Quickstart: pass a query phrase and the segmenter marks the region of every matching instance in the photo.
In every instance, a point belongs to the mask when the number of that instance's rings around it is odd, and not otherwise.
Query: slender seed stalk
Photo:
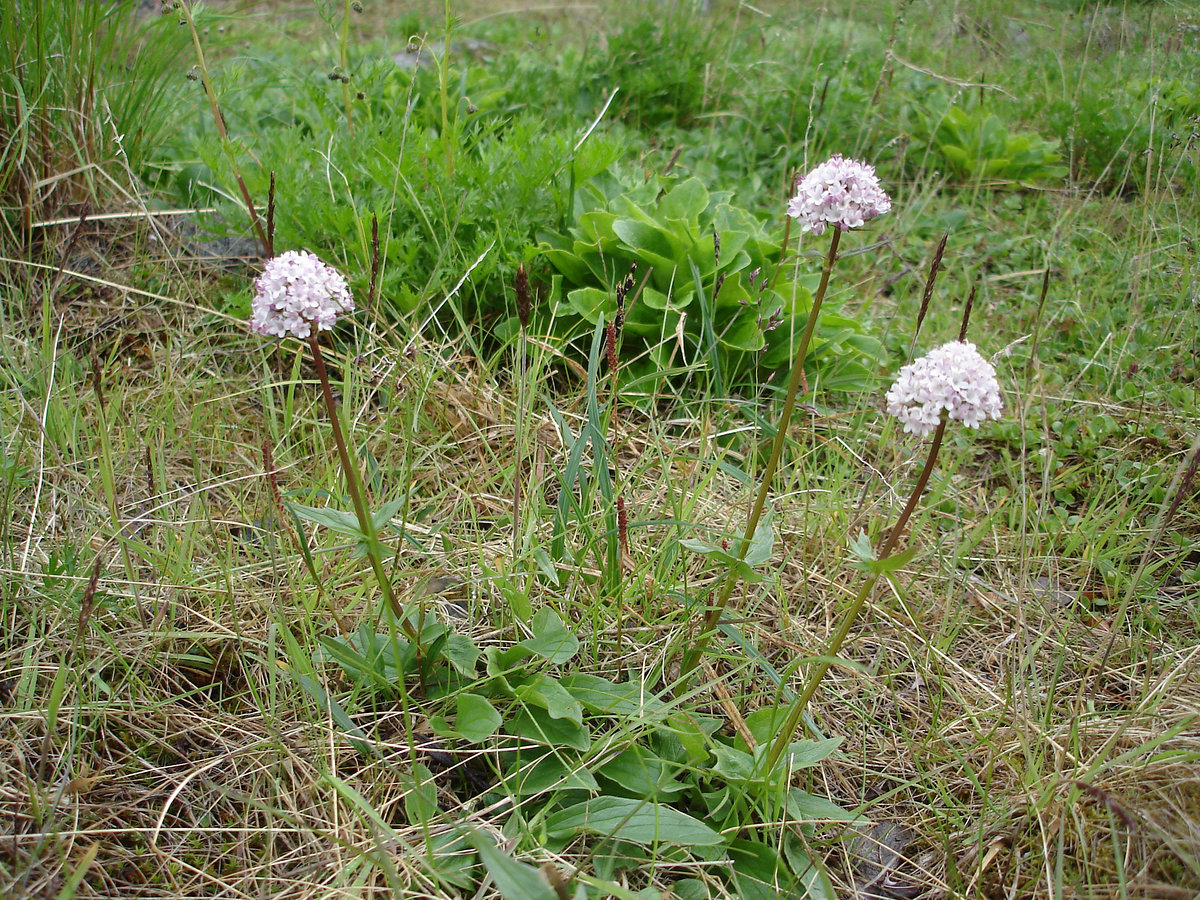
[[[213,83],[208,69],[199,34],[192,12],[190,0],[180,0],[179,8],[188,26],[196,55],[201,82],[208,98],[215,125],[224,151],[228,159],[246,206],[249,218],[257,235],[263,257],[268,258],[271,254],[271,243],[257,214],[253,200],[240,171],[218,102]]]
[[[790,745],[793,735],[808,704],[846,639],[853,624],[880,577],[878,570],[868,577],[831,638],[814,671],[810,676],[802,693],[793,704],[783,726],[777,734],[766,761],[765,772],[771,772],[786,748]],[[910,519],[929,480],[939,452],[948,420],[944,412],[933,437],[927,459],[906,505],[875,557],[878,562],[888,558],[894,550]]]
[[[514,288],[520,332],[517,363],[518,401],[516,428],[516,461],[512,505],[513,527],[512,551],[514,561],[519,557],[523,544],[521,528],[521,505],[527,443],[526,426],[527,385],[528,367],[527,355],[528,333],[533,297],[527,273],[523,265],[518,265],[514,281]]]
[[[333,397],[327,371],[320,348],[317,332],[313,330],[308,337],[327,410],[330,417],[334,438],[359,526],[367,545],[367,555],[391,611],[406,634],[415,643],[420,643],[417,631],[407,620],[392,588],[391,582],[384,568],[382,549],[375,526],[365,502],[364,491],[359,471],[349,452],[341,425],[339,409]]]
[[[828,286],[833,266],[837,260],[841,229],[834,227],[820,282],[795,357],[785,402],[779,418],[770,456],[761,477],[759,490],[748,518],[744,535],[737,548],[737,559],[744,560],[762,515],[771,486],[781,458],[803,373],[806,356]],[[738,580],[735,570],[731,567],[724,579],[715,602],[710,606],[696,641],[684,656],[680,671],[680,687],[685,688],[718,625]]]
[[[352,7],[352,0],[345,0],[342,23],[339,36],[339,52],[340,82],[343,99],[345,119],[348,132],[354,134],[354,125],[352,113],[352,96],[349,84],[349,68],[347,48]]]
[[[455,167],[449,116],[449,103],[448,82],[451,47],[451,33],[453,22],[450,0],[445,0],[444,46],[438,69],[441,107],[441,138],[443,145],[447,178],[453,179]]]

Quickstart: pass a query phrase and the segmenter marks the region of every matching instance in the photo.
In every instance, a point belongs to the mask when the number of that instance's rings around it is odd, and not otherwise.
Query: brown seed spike
[[[274,255],[276,198],[276,183],[275,172],[271,169],[269,180],[268,195],[266,215],[266,243],[264,257],[270,260]]]
[[[517,309],[518,317],[522,330],[527,329],[532,305],[532,297],[527,273],[523,265],[519,265],[516,273],[514,286],[517,300]]]
[[[629,551],[627,514],[625,504],[625,499],[623,495],[618,495],[617,502],[618,538],[622,554],[628,555]]]

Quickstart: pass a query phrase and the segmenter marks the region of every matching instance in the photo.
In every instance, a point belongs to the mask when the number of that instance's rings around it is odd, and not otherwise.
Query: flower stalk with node
[[[681,663],[680,679],[685,686],[717,628],[740,575],[744,570],[748,552],[755,541],[771,486],[778,468],[802,381],[808,349],[817,324],[833,267],[838,259],[838,249],[842,232],[856,228],[891,209],[891,200],[882,188],[873,167],[865,163],[835,155],[801,178],[787,208],[788,216],[797,220],[803,229],[819,237],[830,225],[833,229],[820,280],[795,356],[784,404],[779,417],[769,459],[761,476],[760,487],[748,517],[744,534],[737,547],[735,561],[723,579],[715,600],[710,604],[698,636]]]
[[[932,434],[926,461],[907,503],[895,524],[877,551],[872,549],[865,534],[851,544],[851,550],[867,573],[867,578],[830,639],[803,691],[793,704],[783,726],[776,736],[766,760],[766,771],[770,773],[788,746],[808,704],[842,646],[853,624],[881,575],[897,568],[908,559],[910,552],[893,555],[932,473],[948,423],[956,420],[975,429],[985,420],[999,418],[1003,406],[994,368],[979,353],[973,344],[961,339],[939,347],[902,369],[886,396],[886,411],[901,422],[905,432],[924,438]]]
[[[308,340],[332,428],[334,439],[354,510],[362,543],[390,610],[409,637],[416,641],[416,631],[404,616],[384,567],[382,546],[378,536],[378,524],[367,505],[361,476],[348,448],[338,406],[333,396],[319,341],[319,332],[331,329],[340,317],[354,310],[354,302],[345,277],[308,251],[288,251],[269,261],[255,283],[250,329],[260,334],[279,338],[290,337]]]

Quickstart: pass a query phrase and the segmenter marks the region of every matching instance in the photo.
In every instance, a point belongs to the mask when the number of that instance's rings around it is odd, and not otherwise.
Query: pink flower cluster
[[[891,200],[881,186],[872,165],[835,155],[814,169],[799,182],[795,196],[789,201],[787,212],[815,235],[822,235],[829,224],[844,231],[861,226],[867,221],[891,210]]]
[[[345,277],[308,251],[288,251],[269,260],[262,274],[256,280],[249,328],[260,334],[281,337],[292,335],[298,338],[307,338],[312,332],[331,329],[338,317],[354,310],[354,303]]]
[[[937,427],[943,411],[948,412],[949,419],[961,421],[967,427],[977,427],[987,418],[999,418],[1003,406],[995,370],[979,353],[971,342],[952,341],[936,348],[925,356],[902,368],[895,382],[886,395],[887,411],[903,423],[905,431],[921,436],[931,434]]]

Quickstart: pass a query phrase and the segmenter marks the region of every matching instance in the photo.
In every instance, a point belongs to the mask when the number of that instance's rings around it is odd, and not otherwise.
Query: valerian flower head
[[[354,303],[345,277],[308,251],[288,251],[271,259],[255,282],[250,328],[260,334],[281,337],[292,335],[298,338],[307,338],[312,332],[331,329],[338,318],[354,309]]]
[[[952,341],[936,348],[925,356],[902,368],[895,382],[886,395],[887,411],[903,423],[905,431],[921,436],[931,434],[937,427],[944,410],[950,419],[960,421],[968,427],[977,427],[987,418],[999,418],[1003,405],[994,368],[979,353],[971,342]]]
[[[798,183],[795,196],[789,201],[787,212],[815,235],[822,235],[829,224],[844,231],[861,226],[867,221],[891,210],[891,200],[881,186],[873,166],[836,154],[810,172]]]

